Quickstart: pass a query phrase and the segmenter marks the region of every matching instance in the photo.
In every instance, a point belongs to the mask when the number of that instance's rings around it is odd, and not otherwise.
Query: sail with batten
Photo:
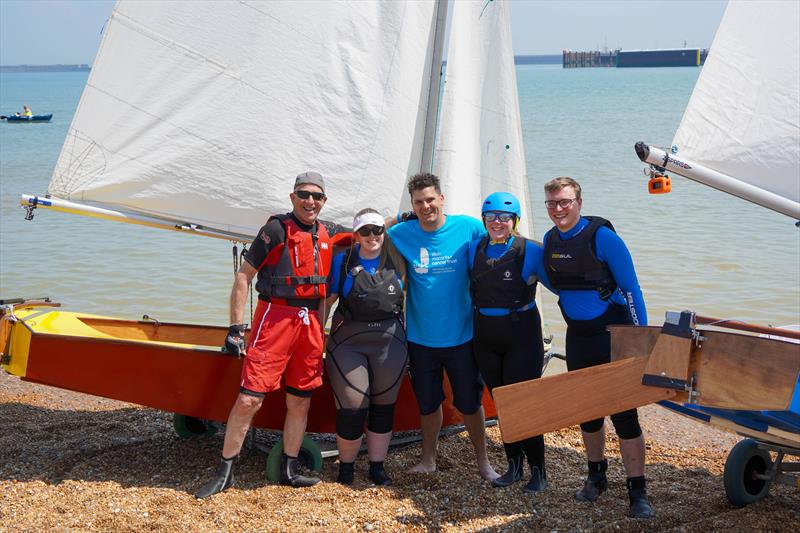
[[[755,2],[731,1],[728,5],[693,93],[673,141],[673,155],[654,150],[646,161],[800,220],[800,3],[793,1],[767,1]]]
[[[273,1],[197,2],[193,1],[143,2],[120,0],[106,26],[101,46],[47,191],[55,198],[247,236],[253,236],[269,214],[285,211],[295,174],[314,169],[326,175],[329,198],[324,217],[341,222],[350,221],[354,211],[380,197],[382,206],[398,207],[406,178],[421,168],[437,7],[435,2],[311,2]]]
[[[522,207],[522,219],[528,226],[527,236],[533,237],[532,215],[529,211],[529,195],[519,108],[508,2],[454,1],[439,131],[435,153],[435,172],[440,176],[448,208],[452,211],[480,217],[481,203],[488,194],[498,191],[512,192],[519,197]]]

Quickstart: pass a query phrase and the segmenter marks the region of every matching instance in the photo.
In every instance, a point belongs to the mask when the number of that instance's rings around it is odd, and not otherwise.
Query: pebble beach
[[[730,505],[724,494],[722,475],[727,452],[738,440],[737,436],[703,426],[656,406],[644,407],[640,414],[647,441],[648,492],[658,514],[651,520],[628,519],[625,480],[613,430],[609,430],[609,490],[594,505],[575,502],[572,493],[583,485],[585,461],[578,427],[568,428],[545,436],[549,489],[533,498],[521,492],[522,483],[503,489],[493,488],[479,477],[466,433],[455,433],[440,439],[438,473],[421,475],[406,473],[418,458],[418,445],[390,450],[386,464],[395,484],[378,489],[367,481],[367,460],[362,455],[357,462],[355,485],[347,487],[334,483],[338,466],[335,457],[323,460],[322,484],[301,491],[273,484],[266,480],[264,454],[255,450],[244,450],[237,468],[236,486],[205,501],[195,500],[191,493],[212,474],[221,450],[221,436],[183,440],[173,432],[171,415],[138,406],[25,382],[0,372],[0,454],[0,532],[99,531],[507,531],[797,531],[800,527],[800,490],[774,483],[767,499],[740,509]],[[498,471],[505,465],[499,428],[487,428],[491,460]]]

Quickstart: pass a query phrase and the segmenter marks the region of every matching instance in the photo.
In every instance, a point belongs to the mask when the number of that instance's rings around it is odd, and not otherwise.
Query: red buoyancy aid
[[[256,288],[260,295],[278,303],[284,303],[288,300],[318,300],[326,297],[327,279],[331,263],[333,244],[324,225],[316,221],[311,231],[303,231],[292,218],[285,215],[270,217],[278,219],[284,227],[286,235],[285,241],[272,249],[259,267],[259,277]]]

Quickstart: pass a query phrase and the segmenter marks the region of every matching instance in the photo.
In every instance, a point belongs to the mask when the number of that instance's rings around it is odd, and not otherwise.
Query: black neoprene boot
[[[213,478],[199,489],[195,494],[195,498],[202,499],[206,498],[223,491],[233,485],[235,481],[233,464],[236,457],[229,459],[223,458],[220,462]]]
[[[527,484],[523,488],[523,493],[534,493],[543,491],[547,486],[547,477],[544,465],[537,465],[535,466],[531,466],[531,477]]]
[[[313,486],[321,481],[318,477],[306,476],[299,474],[299,462],[297,457],[291,457],[282,452],[281,459],[280,484],[294,487],[296,488]]]
[[[599,462],[588,461],[589,473],[583,489],[575,493],[575,498],[580,501],[592,502],[596,501],[601,494],[607,490],[608,484],[606,474],[608,463],[606,459]]]
[[[337,480],[338,483],[346,485],[351,485],[354,481],[354,462],[344,462],[340,461],[339,466],[339,470]]]
[[[370,461],[369,478],[376,486],[387,486],[392,484],[392,479],[386,474],[383,461]]]
[[[521,479],[523,470],[523,455],[517,455],[519,456],[512,457],[508,459],[508,470],[502,475],[491,482],[492,486],[497,487],[506,487]]]
[[[630,504],[630,517],[635,518],[651,518],[655,513],[647,497],[644,475],[627,479],[627,485]]]

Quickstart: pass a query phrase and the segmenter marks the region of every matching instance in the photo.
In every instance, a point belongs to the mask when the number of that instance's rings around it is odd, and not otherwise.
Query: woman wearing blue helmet
[[[482,375],[490,391],[497,387],[541,377],[543,366],[543,345],[540,316],[535,304],[537,279],[546,279],[543,269],[542,246],[520,235],[516,230],[521,216],[520,201],[511,193],[497,192],[488,196],[482,205],[482,218],[488,234],[470,244],[471,289],[474,312],[473,351]],[[544,460],[544,436],[536,436],[522,441],[504,444],[509,470],[491,483],[497,487],[505,487],[521,479],[523,474],[523,459],[527,459],[532,476],[522,491],[528,493],[544,490],[547,484]]]

